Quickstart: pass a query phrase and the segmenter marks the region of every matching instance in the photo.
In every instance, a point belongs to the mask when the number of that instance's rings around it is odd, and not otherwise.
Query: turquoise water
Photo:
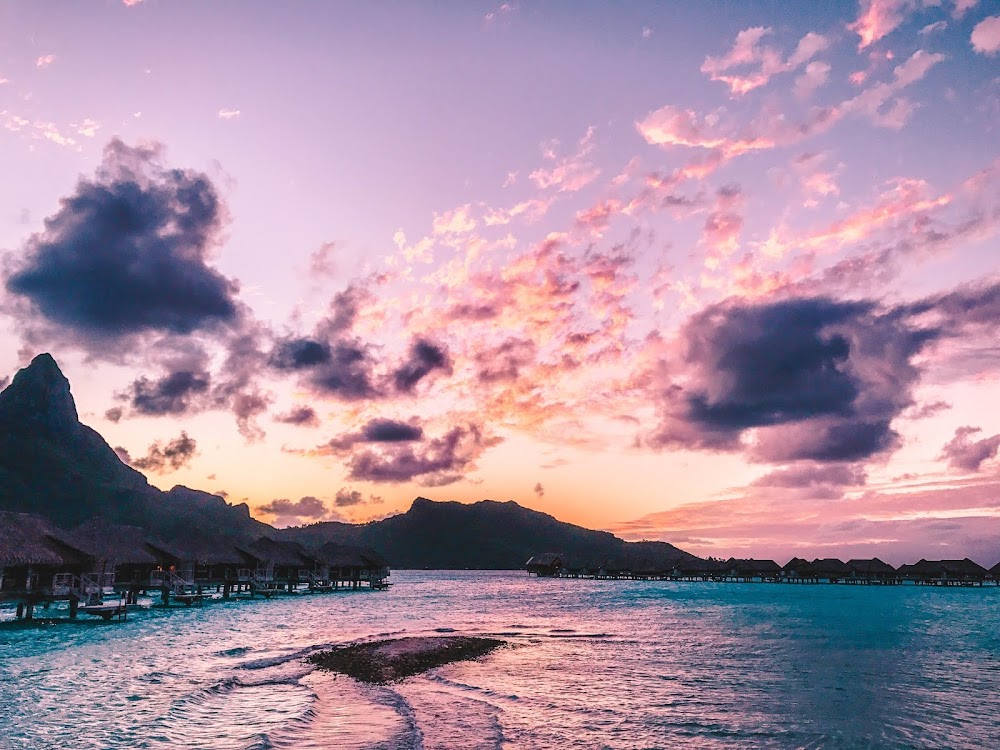
[[[553,748],[999,748],[1000,739],[1000,588],[939,590],[910,587],[807,586],[533,579],[516,573],[394,572],[390,591],[303,596],[251,602],[214,602],[197,609],[136,609],[125,623],[85,622],[43,626],[0,625],[0,748],[430,748]],[[346,677],[313,671],[301,657],[317,646],[374,636],[430,634],[451,630],[473,634],[503,634],[513,645],[477,663],[452,664],[389,687],[363,686]],[[0,620],[14,616],[4,607]]]

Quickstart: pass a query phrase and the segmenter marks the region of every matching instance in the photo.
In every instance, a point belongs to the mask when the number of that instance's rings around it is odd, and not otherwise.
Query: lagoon
[[[0,624],[0,748],[210,748],[214,749],[313,748],[623,748],[1000,748],[995,699],[1000,689],[1000,588],[815,586],[538,579],[515,572],[396,572],[391,590],[210,603],[189,609],[137,608],[121,623],[81,622],[50,625]],[[393,685],[367,685],[316,669],[304,658],[317,649],[363,638],[451,633],[498,636],[512,643],[479,661],[452,663]]]

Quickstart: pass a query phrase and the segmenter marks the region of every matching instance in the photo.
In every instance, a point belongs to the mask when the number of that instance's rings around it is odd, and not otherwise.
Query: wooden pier
[[[646,558],[591,561],[580,561],[556,552],[534,555],[525,565],[528,574],[541,577],[578,578],[605,580],[653,580],[695,582],[719,582],[802,584],[890,585],[904,584],[946,587],[1000,585],[1000,563],[988,570],[969,559],[959,560],[920,561],[897,569],[879,559],[853,559],[847,562],[832,558],[808,560],[796,557],[782,567],[772,560],[738,559],[719,560],[690,557],[658,560]]]

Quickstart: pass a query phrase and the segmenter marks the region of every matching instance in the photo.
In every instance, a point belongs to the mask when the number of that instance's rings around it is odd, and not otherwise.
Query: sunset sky
[[[51,351],[70,380],[81,417],[160,488],[182,483],[249,504],[257,518],[283,526],[329,519],[363,521],[405,510],[417,494],[444,501],[509,500],[630,539],[662,539],[699,554],[771,556],[1000,559],[1000,239],[1000,4],[990,0],[870,0],[820,3],[558,2],[366,3],[101,0],[63,3],[0,2],[0,248],[3,253],[2,372],[11,375],[39,352]]]

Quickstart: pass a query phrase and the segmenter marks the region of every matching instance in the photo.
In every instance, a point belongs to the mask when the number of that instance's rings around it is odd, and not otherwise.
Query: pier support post
[[[69,601],[69,617],[71,620],[76,619],[79,601],[78,597],[71,595]]]
[[[169,605],[170,593],[170,589],[165,587],[162,590],[162,604],[165,606]]]
[[[30,600],[26,603],[25,612],[25,619],[29,621],[33,620],[33,616],[34,602]]]
[[[16,615],[16,619],[23,619],[24,613],[24,609],[25,607],[24,602],[18,602],[17,606]]]

